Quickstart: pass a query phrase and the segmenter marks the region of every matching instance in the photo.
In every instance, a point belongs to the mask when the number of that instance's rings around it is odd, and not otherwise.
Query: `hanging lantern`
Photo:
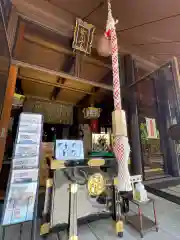
[[[104,35],[100,37],[97,45],[97,51],[99,55],[105,57],[109,57],[111,54],[111,40]]]
[[[99,123],[98,125],[98,119],[100,116],[101,110],[100,108],[92,107],[87,107],[89,108],[84,108],[83,111],[85,120],[86,119],[90,119],[90,126],[91,130],[93,133],[97,133],[98,131],[99,125],[98,127]]]
[[[89,108],[84,108],[83,110],[84,118],[87,119],[98,119],[100,117],[101,109],[100,108],[92,107],[87,107]]]

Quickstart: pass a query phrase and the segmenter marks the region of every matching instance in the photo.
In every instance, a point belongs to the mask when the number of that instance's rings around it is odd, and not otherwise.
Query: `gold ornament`
[[[92,196],[98,196],[104,192],[105,188],[105,181],[103,175],[100,174],[100,173],[96,173],[91,176],[90,177],[87,184],[89,194]]]

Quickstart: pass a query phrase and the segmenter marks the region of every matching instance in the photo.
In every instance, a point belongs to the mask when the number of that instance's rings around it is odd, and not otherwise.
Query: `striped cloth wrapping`
[[[128,138],[123,136],[116,136],[115,138],[114,149],[114,153],[118,161],[118,186],[117,184],[118,191],[122,192],[126,191],[124,192],[132,191],[132,187],[130,177],[128,166],[128,162],[130,153],[130,146],[128,140]]]
[[[120,83],[119,68],[118,49],[118,45],[116,32],[115,25],[118,22],[114,20],[114,19],[112,15],[111,4],[110,0],[108,0],[108,18],[107,20],[105,36],[111,40],[112,56],[112,61],[113,83],[113,90],[114,106],[115,110],[120,110],[120,112],[122,108],[121,103],[121,96]],[[118,190],[124,192],[131,191],[132,189],[130,180],[130,176],[128,166],[128,161],[130,153],[130,148],[128,140],[128,138],[124,136],[115,136],[114,151],[116,157],[118,162]]]

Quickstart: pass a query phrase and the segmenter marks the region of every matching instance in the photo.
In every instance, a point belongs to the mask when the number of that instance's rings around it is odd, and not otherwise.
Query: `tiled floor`
[[[146,240],[180,240],[180,206],[167,201],[158,197],[154,196],[152,197],[156,199],[156,204],[159,227],[160,228],[158,233],[152,231],[146,234],[144,238]],[[119,239],[115,235],[112,225],[112,220],[101,220],[92,223],[88,225],[81,226],[78,230],[79,240],[112,240]],[[6,230],[6,235],[5,240],[30,240],[30,226],[27,224],[25,224],[22,230],[22,238],[19,237],[19,227],[17,226],[12,227]],[[122,239],[129,240],[134,240],[141,239],[139,233],[130,226],[126,224],[124,234],[124,238]],[[152,218],[153,214],[152,210],[149,205],[144,208],[144,214],[150,218]],[[57,235],[48,236],[48,240],[57,240]],[[60,240],[67,240],[68,237],[60,235]],[[40,238],[37,233],[37,239],[41,239]]]

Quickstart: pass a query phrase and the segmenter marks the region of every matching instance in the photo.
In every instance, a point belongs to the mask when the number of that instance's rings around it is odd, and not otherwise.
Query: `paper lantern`
[[[104,36],[101,36],[98,42],[97,47],[97,51],[100,56],[107,57],[111,55],[111,43],[110,38],[109,40],[106,36],[102,35]]]
[[[84,108],[83,110],[84,118],[87,119],[96,119],[100,117],[101,109],[100,108],[92,107],[87,107],[89,108]]]

